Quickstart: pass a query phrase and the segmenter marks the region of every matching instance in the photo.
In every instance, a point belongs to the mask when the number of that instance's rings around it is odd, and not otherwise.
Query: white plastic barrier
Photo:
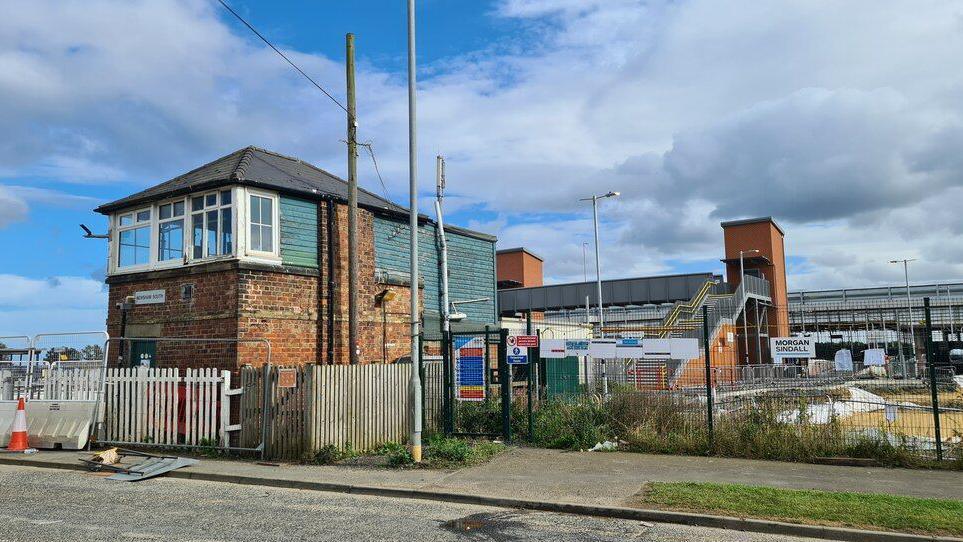
[[[37,448],[60,448],[73,450],[80,449],[86,446],[90,434],[91,424],[98,405],[93,401],[68,401],[62,402],[43,400],[33,400],[26,403],[26,411],[29,446]],[[6,446],[10,438],[10,429],[17,407],[17,402],[3,401],[0,404],[0,446]]]
[[[106,367],[108,335],[102,331],[93,333],[47,334],[37,335],[30,342],[26,356],[20,355],[0,360],[0,446],[6,446],[10,438],[10,429],[20,397],[25,398],[29,445],[38,448],[80,449],[86,446],[94,423],[102,406]]]

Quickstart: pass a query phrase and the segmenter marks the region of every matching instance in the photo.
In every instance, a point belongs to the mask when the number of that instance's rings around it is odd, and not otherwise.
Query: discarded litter
[[[588,451],[616,451],[618,446],[616,442],[607,441],[597,443],[594,447],[593,447]]]
[[[195,459],[172,456],[155,455],[137,451],[119,448],[115,448],[94,455],[91,459],[79,459],[93,472],[106,470],[116,472],[107,479],[133,482],[152,478],[180,468],[196,464],[200,461]],[[122,466],[118,464],[121,459],[128,456],[146,458],[142,462],[129,466]],[[116,457],[107,453],[112,451],[116,453]],[[114,463],[107,463],[105,459],[111,459]]]

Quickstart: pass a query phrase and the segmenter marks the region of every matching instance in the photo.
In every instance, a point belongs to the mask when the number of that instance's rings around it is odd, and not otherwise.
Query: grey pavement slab
[[[687,481],[749,484],[782,488],[885,493],[930,498],[963,499],[963,472],[818,465],[750,460],[608,452],[572,452],[527,448],[513,448],[488,463],[460,470],[398,469],[283,464],[279,466],[267,466],[248,461],[203,459],[196,465],[177,471],[173,476],[182,477],[201,474],[398,489],[412,489],[498,497],[609,506],[633,505],[634,497],[648,481]],[[74,452],[42,451],[33,455],[0,455],[0,460],[12,460],[75,468],[80,466],[78,459],[89,454]]]
[[[107,480],[103,475],[78,472],[60,472],[23,466],[0,465],[0,533],[0,541],[73,540],[110,541],[140,540],[269,541],[329,540],[336,541],[398,540],[441,541],[635,541],[668,542],[712,541],[727,542],[804,542],[810,539],[668,524],[654,524],[624,519],[602,518],[431,501],[353,495],[164,478],[158,478],[142,483],[126,483]]]

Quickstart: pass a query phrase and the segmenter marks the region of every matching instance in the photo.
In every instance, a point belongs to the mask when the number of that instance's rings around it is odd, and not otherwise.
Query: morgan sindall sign
[[[815,358],[815,340],[811,337],[775,337],[770,339],[771,353],[774,361],[779,361],[789,358]]]

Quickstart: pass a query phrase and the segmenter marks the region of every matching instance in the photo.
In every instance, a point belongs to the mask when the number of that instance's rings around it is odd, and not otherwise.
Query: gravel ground
[[[0,465],[0,540],[107,540],[169,540],[228,541],[310,540],[501,541],[520,540],[560,542],[569,541],[715,541],[726,542],[801,541],[805,539],[669,525],[650,525],[639,522],[492,508],[418,500],[373,497],[162,478],[136,483],[109,481],[100,474]]]

